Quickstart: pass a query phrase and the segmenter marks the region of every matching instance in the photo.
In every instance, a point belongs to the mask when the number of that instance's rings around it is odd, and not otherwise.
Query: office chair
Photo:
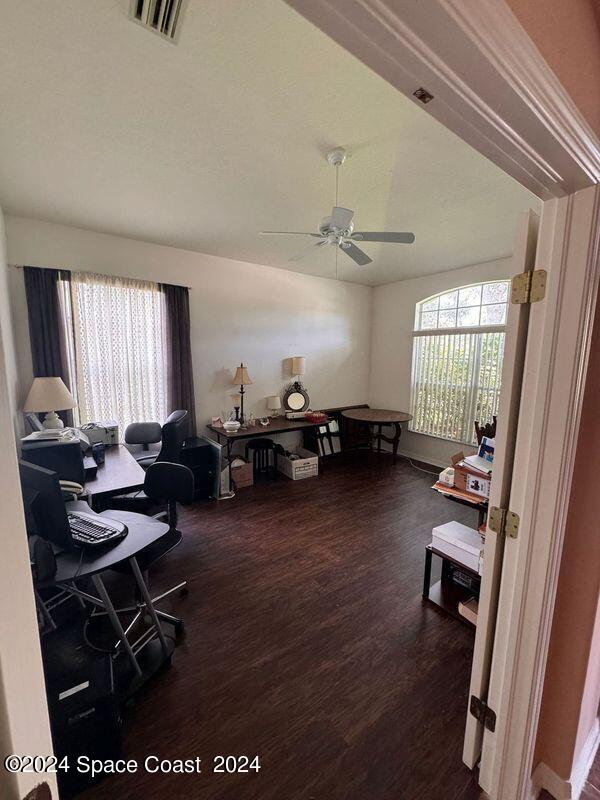
[[[172,412],[162,426],[158,423],[149,422],[131,423],[125,430],[125,444],[142,445],[142,451],[133,455],[142,467],[146,468],[156,461],[167,461],[173,463],[179,463],[181,451],[185,437],[184,421],[188,414],[188,410],[177,410]],[[149,445],[161,441],[161,447],[158,453],[149,451]]]
[[[166,516],[170,530],[158,541],[141,551],[136,557],[145,582],[149,585],[148,574],[151,567],[160,559],[181,543],[183,536],[177,528],[177,503],[187,504],[194,500],[194,477],[192,471],[184,465],[167,462],[158,462],[149,466],[144,480],[144,492],[150,500],[156,503],[166,502],[168,511],[153,516],[156,520]],[[117,609],[117,613],[136,613],[126,630],[126,635],[145,614],[146,605],[141,596],[136,596],[136,606]],[[102,514],[127,524],[139,520],[139,514],[128,511],[109,509]],[[184,625],[181,618],[156,609],[157,616],[173,625],[177,634],[183,633]],[[153,605],[176,592],[184,593],[187,589],[187,581],[183,581],[152,599]],[[122,574],[131,574],[129,563],[125,562],[112,568]],[[93,616],[103,615],[103,611]]]
[[[142,452],[134,456],[145,470],[155,463],[162,462],[179,463],[182,449],[185,438],[185,430],[184,421],[188,414],[188,410],[177,410],[172,412],[162,426],[157,423],[133,423],[127,426],[125,433],[125,441],[129,444],[145,444],[140,440],[145,439],[147,444],[160,440],[161,448],[158,453]],[[152,505],[152,500],[146,495],[145,488],[113,497],[111,502],[113,507],[124,510],[136,511],[140,513],[147,513]],[[160,429],[160,437],[149,439],[145,437],[156,437]]]

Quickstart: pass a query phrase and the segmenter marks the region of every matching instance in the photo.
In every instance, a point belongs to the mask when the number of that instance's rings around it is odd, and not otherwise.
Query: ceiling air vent
[[[135,20],[151,30],[170,40],[175,40],[181,20],[183,7],[185,0],[132,0],[131,7],[131,15]]]

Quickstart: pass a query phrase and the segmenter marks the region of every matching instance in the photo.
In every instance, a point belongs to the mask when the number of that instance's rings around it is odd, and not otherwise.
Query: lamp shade
[[[27,412],[40,412],[65,410],[75,408],[77,404],[75,400],[60,377],[35,377],[24,405],[23,410]]]
[[[241,395],[239,393],[237,394],[232,394],[230,395],[230,399],[234,407],[240,406],[241,399]]]
[[[292,375],[304,375],[306,367],[306,357],[293,357],[292,360],[292,370],[291,368]]]
[[[276,396],[271,396],[267,398],[267,408],[271,410],[277,410],[281,409],[281,399],[278,395]]]
[[[233,384],[240,385],[251,385],[252,381],[248,374],[247,369],[242,363],[236,370],[233,380]]]

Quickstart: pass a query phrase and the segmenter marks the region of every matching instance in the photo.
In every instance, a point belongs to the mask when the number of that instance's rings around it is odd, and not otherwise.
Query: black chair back
[[[185,419],[188,413],[188,410],[176,410],[171,413],[165,422],[162,427],[161,442],[161,448],[156,460],[158,462],[163,462],[180,463],[181,451],[185,437]]]
[[[170,462],[156,462],[149,466],[146,472],[144,484],[144,491],[151,501],[158,504],[166,501],[168,510],[168,520],[170,527],[174,529],[177,524],[177,503],[188,504],[194,500],[194,477],[192,471],[184,465]]]
[[[253,467],[253,477],[256,482],[263,475],[268,478],[277,479],[277,450],[278,446],[270,439],[261,437],[250,440],[246,447],[246,460],[248,460],[249,451],[252,451]]]

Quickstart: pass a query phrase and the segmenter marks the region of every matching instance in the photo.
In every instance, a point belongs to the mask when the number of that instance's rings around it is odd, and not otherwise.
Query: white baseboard
[[[546,764],[542,761],[537,765],[532,777],[532,783],[531,800],[537,797],[543,788],[557,800],[578,800],[583,789],[600,745],[600,719],[596,718],[577,760],[573,766],[569,780],[563,779]]]
[[[600,719],[597,717],[588,735],[577,760],[573,767],[571,777],[571,783],[573,791],[573,800],[578,800],[580,794],[585,784],[600,745]]]
[[[561,778],[544,762],[540,762],[535,769],[532,778],[532,787],[533,785],[532,797],[536,799],[543,788],[550,793],[555,800],[573,800],[571,783]]]
[[[431,465],[435,467],[439,467],[440,471],[450,465],[448,463],[444,464],[436,460],[429,457],[424,457],[424,455],[415,451],[407,450],[399,446],[397,455],[415,461]],[[391,445],[382,442],[382,450],[389,452],[392,450]]]

